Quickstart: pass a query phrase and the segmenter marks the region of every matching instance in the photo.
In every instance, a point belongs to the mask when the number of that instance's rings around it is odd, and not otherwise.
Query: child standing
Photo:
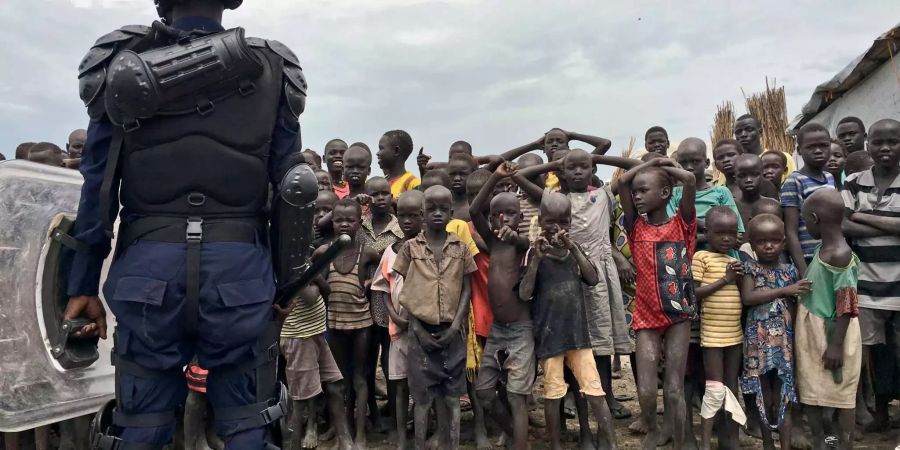
[[[808,233],[807,226],[800,213],[805,199],[818,189],[827,188],[833,189],[835,185],[833,176],[823,170],[828,159],[831,143],[829,132],[824,126],[814,123],[809,123],[801,128],[797,134],[798,150],[804,162],[804,167],[790,174],[782,186],[780,198],[784,213],[788,254],[801,275],[805,274],[807,265],[812,258],[818,241]]]
[[[355,199],[345,198],[339,201],[332,212],[332,222],[336,234],[350,236],[351,242],[335,259],[325,271],[324,275],[331,291],[329,295],[327,321],[329,333],[328,339],[330,348],[345,379],[351,379],[356,398],[354,410],[355,426],[355,445],[360,448],[365,448],[365,432],[368,391],[365,371],[372,321],[369,302],[365,295],[365,291],[371,279],[369,274],[373,272],[381,257],[372,249],[360,243],[358,237],[361,215],[361,207]],[[314,257],[318,257],[326,251],[326,245],[316,250]]]
[[[518,198],[512,193],[502,192],[493,197],[492,192],[500,179],[510,177],[516,168],[506,163],[499,166],[483,186],[471,203],[470,212],[474,226],[484,240],[491,257],[488,273],[488,296],[493,317],[492,326],[485,345],[475,389],[485,409],[492,412],[494,420],[513,440],[513,448],[523,450],[527,448],[528,433],[527,396],[531,394],[535,372],[534,334],[528,303],[520,299],[514,290],[519,278],[526,247],[518,245],[518,225],[521,215]],[[505,401],[498,401],[497,390],[504,390],[500,385],[501,372],[506,372]],[[483,212],[490,196],[490,219],[486,218]]]
[[[840,144],[837,140],[833,140],[830,149],[825,167],[826,171],[831,174],[835,181],[835,186],[839,191],[842,187],[842,183],[844,176],[844,168],[847,155],[844,146]]]
[[[532,226],[532,222],[536,222],[539,212],[541,197],[533,193],[520,188],[519,197],[521,219],[518,229],[519,236],[529,237]],[[520,169],[541,165],[543,161],[539,155],[530,153],[520,157],[517,162]],[[546,182],[546,174],[535,174],[528,181],[539,187],[545,186]],[[517,175],[513,175],[513,182]]]
[[[365,194],[365,183],[371,169],[372,157],[371,153],[364,147],[354,144],[345,153],[343,157],[343,176],[348,189],[348,196],[354,198],[360,194]]]
[[[333,186],[333,190],[338,197],[343,198],[349,194],[349,188],[343,177],[344,165],[344,155],[348,148],[346,142],[340,139],[332,139],[326,145],[324,151],[324,158],[327,170],[334,182]]]
[[[311,283],[302,288],[293,303],[281,330],[280,347],[286,361],[286,375],[292,403],[291,427],[292,433],[290,438],[291,448],[315,448],[318,444],[318,437],[315,398],[325,390],[332,423],[335,429],[339,449],[346,450],[353,448],[348,426],[344,403],[343,377],[325,340],[326,322],[325,298],[328,287],[319,276],[320,281]]]
[[[743,337],[741,327],[741,301],[736,282],[743,274],[741,263],[730,256],[738,240],[738,216],[730,209],[723,206],[715,206],[708,211],[706,218],[708,246],[710,250],[701,250],[694,254],[691,269],[693,275],[696,297],[701,306],[700,319],[701,342],[706,382],[701,411],[702,436],[701,448],[709,450],[714,418],[720,409],[725,408],[735,421],[743,425],[746,418],[735,396],[741,362]],[[729,421],[725,427],[725,432],[720,434],[719,445],[728,448],[738,448],[738,429]]]
[[[468,222],[470,221],[468,200],[466,186],[466,180],[473,171],[477,169],[477,163],[472,156],[464,154],[457,154],[452,157],[448,163],[447,168],[447,173],[450,178],[450,189],[453,196],[453,218]]]
[[[616,448],[615,435],[609,408],[603,399],[605,395],[593,355],[587,319],[585,288],[599,283],[598,272],[581,249],[568,236],[572,210],[570,200],[562,194],[550,192],[542,200],[540,218],[542,236],[533,243],[527,259],[527,270],[520,284],[519,295],[522,300],[532,299],[536,353],[544,373],[544,410],[551,449],[561,450],[560,429],[560,405],[567,389],[563,376],[564,365],[571,369],[584,395],[594,411],[598,424],[598,436],[604,448]],[[594,441],[589,429],[581,432],[588,432],[588,442]]]
[[[407,382],[408,334],[408,315],[399,303],[403,285],[403,277],[392,270],[398,253],[405,242],[415,238],[422,231],[422,221],[423,193],[413,190],[401,194],[397,204],[397,220],[403,235],[401,239],[385,249],[379,267],[374,276],[371,288],[374,302],[380,300],[385,303],[390,317],[389,330],[391,340],[388,361],[388,375],[389,391],[395,392],[394,409],[398,450],[406,450],[407,435],[406,430],[409,401],[409,390]]]
[[[471,294],[471,275],[476,269],[470,250],[452,233],[448,233],[446,227],[453,213],[452,195],[448,189],[441,186],[432,186],[425,191],[424,202],[425,230],[414,239],[407,241],[402,247],[392,269],[404,277],[404,287],[400,295],[400,304],[408,311],[413,336],[410,341],[408,361],[408,380],[411,393],[416,402],[415,413],[416,448],[424,448],[428,422],[428,412],[433,402],[437,399],[439,444],[442,449],[457,449],[459,445],[460,404],[459,397],[465,393],[465,345],[462,333]]]
[[[746,310],[743,353],[744,359],[741,380],[742,391],[755,397],[760,418],[763,443],[765,450],[775,450],[771,432],[778,430],[781,443],[791,442],[792,426],[790,404],[796,401],[794,377],[794,316],[796,297],[809,291],[811,283],[807,280],[801,280],[795,265],[782,261],[785,242],[783,221],[776,215],[764,213],[756,216],[749,223],[749,244],[756,259],[744,262],[744,275],[741,281],[741,298]]]
[[[847,449],[852,448],[857,387],[859,379],[861,360],[861,341],[858,314],[857,285],[860,261],[852,252],[842,232],[841,221],[844,214],[844,205],[840,194],[835,189],[820,189],[808,197],[802,208],[802,215],[810,235],[822,242],[816,248],[806,274],[807,278],[814,281],[809,292],[801,297],[796,319],[796,347],[803,350],[796,353],[799,400],[806,408],[815,450],[825,449],[825,435],[822,422],[823,408],[837,408],[839,419],[838,448]]]
[[[413,150],[413,144],[411,136],[404,130],[393,130],[385,133],[379,141],[378,150],[376,155],[378,163],[390,185],[390,190],[394,198],[398,198],[404,192],[412,190],[420,185],[420,180],[405,168],[405,164]]]
[[[696,180],[694,174],[679,168],[669,159],[657,158],[633,168],[620,177],[619,191],[631,248],[637,270],[637,285],[636,306],[632,325],[637,335],[637,348],[644,350],[637,354],[638,378],[638,391],[642,413],[649,431],[642,442],[642,448],[654,449],[660,436],[656,419],[657,380],[656,373],[662,350],[665,356],[665,370],[664,393],[665,409],[671,411],[674,443],[675,448],[682,448],[685,438],[686,409],[683,391],[686,360],[690,337],[690,323],[696,313],[696,304],[690,267],[696,239],[696,217],[694,204]],[[683,195],[679,209],[671,219],[666,213],[666,206],[671,195],[673,184],[671,176],[682,182]]]
[[[387,180],[382,177],[371,177],[365,183],[365,191],[367,198],[367,206],[370,213],[364,216],[360,228],[359,239],[362,244],[371,248],[381,257],[388,248],[403,238],[403,233],[393,212],[392,192]],[[366,378],[369,390],[369,416],[376,429],[383,429],[379,422],[378,409],[375,397],[375,373],[380,352],[381,367],[386,379],[388,378],[390,339],[388,331],[389,314],[383,298],[377,298],[373,296],[370,301],[371,312],[374,325],[371,329],[370,344],[366,369]],[[388,411],[394,411],[394,393],[390,388],[387,393],[388,403]]]
[[[555,170],[560,178],[560,189],[568,198],[572,207],[571,237],[586,253],[599,272],[599,283],[586,291],[589,308],[587,312],[592,346],[605,391],[612,394],[612,354],[631,354],[634,348],[625,321],[624,305],[617,267],[612,255],[610,231],[615,199],[607,186],[589,192],[593,164],[600,163],[626,168],[634,167],[638,163],[631,159],[589,154],[583,150],[575,149],[569,151],[561,160],[523,170],[521,176],[527,178],[533,174]],[[630,417],[630,411],[610,394],[606,400],[614,417],[618,419]]]
[[[761,161],[763,169],[763,177],[771,182],[776,188],[780,189],[788,174],[787,169],[788,156],[783,152],[777,151],[767,151],[762,153],[759,157]]]

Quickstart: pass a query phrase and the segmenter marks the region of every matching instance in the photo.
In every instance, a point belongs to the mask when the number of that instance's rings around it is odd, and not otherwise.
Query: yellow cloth
[[[861,337],[858,317],[851,318],[844,338],[843,349],[842,381],[836,384],[831,370],[826,370],[821,358],[827,347],[825,320],[809,311],[803,303],[798,303],[795,321],[795,364],[798,399],[801,404],[842,409],[851,409],[855,407],[857,388],[860,376],[861,359]]]
[[[735,282],[723,287],[708,297],[701,300],[701,347],[725,347],[743,344],[743,335],[741,325],[741,315],[742,307],[739,290]],[[692,263],[692,271],[693,279],[704,286],[714,283],[724,277],[728,264],[736,260],[728,255],[706,251],[698,251],[694,256]]]
[[[389,182],[392,196],[396,199],[404,192],[417,188],[422,182],[414,175],[408,171],[401,176]]]
[[[554,172],[549,172],[546,174],[545,187],[554,190],[558,190],[559,186],[559,180],[557,176]]]
[[[466,377],[469,382],[474,384],[477,378],[477,372],[480,367],[483,350],[475,331],[474,308],[469,307],[466,343]]]
[[[601,397],[605,395],[599,375],[592,349],[588,348],[570,350],[539,361],[544,373],[544,399],[559,399],[565,397],[568,387],[564,377],[564,366],[569,367],[584,395]]]
[[[446,228],[448,232],[456,234],[460,241],[462,241],[469,249],[472,255],[473,256],[479,253],[479,250],[470,231],[468,224],[464,221],[459,219],[451,219]]]
[[[782,177],[781,183],[783,184],[786,178],[797,169],[795,161],[792,154],[788,152],[782,152],[785,157],[787,162],[786,169]],[[725,174],[721,172],[717,172],[717,176],[714,181],[715,184],[722,186],[726,186],[726,179]],[[764,150],[760,155],[760,156],[766,152],[770,150]],[[775,187],[780,189],[780,185]]]

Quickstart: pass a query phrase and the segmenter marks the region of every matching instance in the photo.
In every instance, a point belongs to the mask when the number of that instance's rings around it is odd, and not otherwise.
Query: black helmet
[[[154,0],[159,17],[165,17],[171,10],[174,5],[178,3],[184,2],[186,0]],[[221,0],[226,9],[236,9],[241,5],[243,0]]]

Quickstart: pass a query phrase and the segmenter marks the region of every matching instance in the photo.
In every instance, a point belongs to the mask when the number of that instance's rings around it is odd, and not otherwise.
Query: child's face
[[[828,172],[834,175],[840,174],[843,170],[846,158],[845,151],[842,144],[832,143],[830,148],[829,155],[825,168]]]
[[[760,136],[758,125],[754,119],[750,118],[746,118],[736,122],[735,124],[734,133],[735,139],[739,141],[742,146],[746,149],[753,149],[759,144]]]
[[[738,159],[734,169],[736,184],[742,192],[753,195],[759,193],[759,188],[762,178],[762,166],[761,161],[757,158],[745,158]]]
[[[671,194],[671,186],[666,185],[660,178],[659,174],[652,172],[644,171],[637,174],[632,181],[632,196],[634,205],[640,214],[645,214],[665,207]]]
[[[570,214],[546,213],[542,213],[539,217],[539,223],[541,227],[542,235],[551,245],[559,244],[557,235],[561,231],[569,231],[571,220]]]
[[[325,216],[333,211],[335,203],[335,196],[333,195],[319,195],[316,201],[314,211],[314,226],[318,227],[319,221]]]
[[[316,155],[312,153],[308,152],[303,152],[303,156],[305,161],[309,166],[315,170],[321,169],[321,162],[316,159]]]
[[[452,199],[447,195],[426,195],[424,202],[424,215],[426,222],[425,226],[432,231],[436,231],[445,230],[452,216],[453,211],[452,204]]]
[[[590,155],[583,152],[569,152],[563,160],[561,178],[565,179],[568,189],[573,192],[585,192],[591,181],[592,171],[592,165]]]
[[[422,231],[423,213],[421,205],[402,203],[398,206],[397,214],[398,222],[406,240],[411,239],[418,235]]]
[[[676,159],[683,169],[693,173],[698,183],[706,180],[706,170],[709,166],[709,160],[706,156],[705,152],[700,151],[700,149],[688,148],[682,148],[677,152]]]
[[[785,235],[783,227],[779,227],[777,222],[771,221],[764,222],[755,224],[755,226],[750,232],[750,243],[751,247],[756,254],[758,262],[769,264],[775,263],[784,252],[785,242]]]
[[[874,162],[874,164],[885,170],[890,170],[900,164],[900,129],[889,125],[873,127],[868,137],[868,152]]]
[[[344,167],[343,158],[344,154],[348,148],[346,143],[341,142],[333,142],[325,148],[325,162],[329,172],[338,173],[342,171]]]
[[[372,213],[378,215],[384,215],[390,213],[392,205],[392,195],[389,184],[385,180],[375,179],[377,180],[372,180],[366,184],[366,194],[372,198],[369,206]]]
[[[568,149],[568,137],[561,130],[552,130],[546,134],[544,140],[544,152],[547,156],[550,161],[558,149]]]
[[[347,235],[354,239],[357,234],[360,224],[360,214],[356,208],[347,206],[339,206],[334,209],[332,215],[332,222],[335,232],[341,235]]]
[[[835,131],[836,137],[847,151],[847,153],[864,149],[866,137],[865,132],[856,122],[846,122],[837,126]]]
[[[786,170],[786,167],[782,164],[782,160],[778,155],[772,154],[765,154],[760,157],[762,164],[762,173],[763,177],[773,183],[776,187],[781,185],[781,181]]]
[[[799,148],[800,153],[805,165],[816,170],[823,170],[828,160],[831,146],[830,138],[827,132],[821,131],[813,131],[805,134],[802,138],[802,143]]]
[[[657,153],[662,155],[666,155],[669,145],[669,141],[664,132],[656,131],[648,134],[645,139],[645,148],[648,152]]]
[[[497,231],[506,226],[516,231],[521,220],[521,214],[518,199],[513,195],[509,193],[502,193],[491,202],[490,215],[490,223],[493,230]]]
[[[350,184],[354,186],[362,186],[365,182],[370,170],[370,166],[371,162],[367,155],[363,149],[354,147],[353,151],[348,152],[345,156],[344,161],[344,171],[343,175],[345,180]]]
[[[713,152],[716,168],[728,176],[734,176],[734,161],[740,154],[737,148],[733,145],[726,144],[718,147]]]
[[[471,166],[463,161],[457,160],[452,160],[447,167],[447,171],[451,181],[450,189],[455,195],[464,194],[466,190],[466,181],[472,170]]]
[[[709,245],[712,250],[718,253],[728,253],[735,246],[738,241],[738,228],[737,217],[734,215],[726,215],[722,214],[713,217],[714,220],[706,220],[707,233],[706,237]]]
[[[319,171],[321,172],[316,172],[317,183],[319,191],[326,190],[333,190],[332,184],[333,185],[332,179],[329,173],[324,171]]]
[[[380,140],[379,139],[378,150],[376,156],[379,167],[384,171],[395,166],[397,160],[401,158],[400,152],[399,150],[388,136],[382,136]]]

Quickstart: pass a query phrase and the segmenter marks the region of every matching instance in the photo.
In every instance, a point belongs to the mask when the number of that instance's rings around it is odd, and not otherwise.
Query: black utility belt
[[[172,217],[151,216],[138,219],[122,226],[119,235],[119,246],[123,249],[137,240],[180,243],[221,242],[239,242],[254,243],[260,240],[265,241],[266,222],[258,217],[232,218]]]

